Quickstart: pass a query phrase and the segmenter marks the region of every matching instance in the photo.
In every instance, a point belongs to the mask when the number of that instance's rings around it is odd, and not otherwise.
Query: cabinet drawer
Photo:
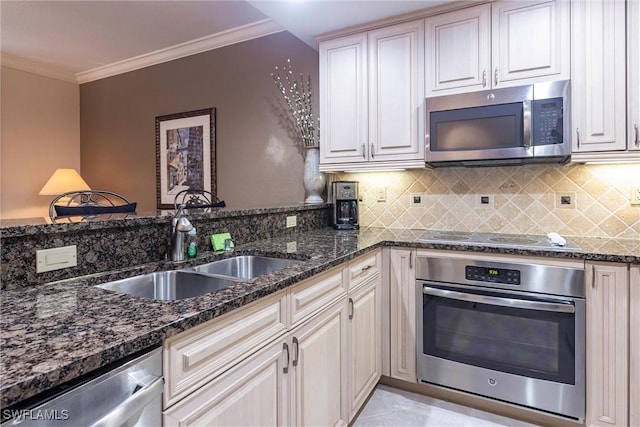
[[[341,266],[307,280],[291,288],[289,305],[291,316],[291,324],[293,327],[313,314],[325,308],[334,301],[346,295],[346,288],[342,277],[343,267]]]
[[[348,278],[349,282],[348,289],[352,289],[365,282],[370,278],[379,274],[381,262],[381,253],[379,250],[358,258],[350,262],[348,266]]]
[[[286,332],[285,315],[284,316],[285,292],[281,292],[235,312],[230,313],[170,338],[165,341],[163,355],[163,370],[165,377],[164,408],[168,407],[239,362],[277,337]]]

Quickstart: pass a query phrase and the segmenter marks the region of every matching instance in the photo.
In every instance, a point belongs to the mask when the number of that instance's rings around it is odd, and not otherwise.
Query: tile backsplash
[[[359,191],[364,200],[360,205],[360,222],[362,226],[510,233],[543,234],[554,231],[567,236],[608,237],[640,239],[640,206],[630,204],[631,187],[640,185],[640,164],[596,165],[570,164],[566,165],[529,165],[510,167],[419,169],[395,172],[341,173],[332,175],[332,180],[355,180],[360,182]],[[570,205],[561,203],[561,196],[567,196],[572,200]],[[386,202],[378,201],[378,196],[386,192]],[[481,196],[487,196],[488,204],[481,204]],[[419,204],[412,203],[415,196],[419,196]]]

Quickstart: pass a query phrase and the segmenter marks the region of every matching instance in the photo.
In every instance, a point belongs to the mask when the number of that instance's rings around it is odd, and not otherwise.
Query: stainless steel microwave
[[[570,159],[571,152],[570,133],[570,86],[569,81],[554,81],[523,86],[427,98],[426,103],[426,164],[433,167],[446,166],[480,166],[520,164],[533,162],[564,163]]]

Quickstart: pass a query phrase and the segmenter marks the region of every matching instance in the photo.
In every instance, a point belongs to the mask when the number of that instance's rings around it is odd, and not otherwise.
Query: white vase
[[[306,148],[304,167],[303,183],[307,196],[304,203],[311,204],[325,203],[321,196],[324,190],[326,181],[324,173],[319,171],[319,147]]]

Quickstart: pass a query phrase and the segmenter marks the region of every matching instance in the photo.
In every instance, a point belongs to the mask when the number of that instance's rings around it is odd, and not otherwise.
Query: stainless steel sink
[[[229,279],[199,274],[192,271],[176,270],[151,273],[119,280],[99,285],[97,287],[119,293],[127,294],[135,296],[160,300],[177,300],[199,296],[204,294],[221,290],[229,287],[238,282]]]
[[[288,259],[276,258],[258,256],[242,255],[194,267],[186,270],[210,275],[223,276],[243,280],[248,280],[258,276],[280,270],[298,263],[300,261]]]

